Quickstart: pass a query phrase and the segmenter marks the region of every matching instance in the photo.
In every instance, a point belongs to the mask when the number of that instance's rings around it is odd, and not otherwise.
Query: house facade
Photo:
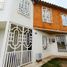
[[[24,65],[27,64],[31,63],[35,63],[37,59],[38,60],[42,59],[52,56],[67,56],[67,44],[66,39],[67,41],[67,9],[63,8],[64,7],[57,6],[52,4],[37,0],[1,0],[0,3],[0,67],[16,67],[20,66],[19,67]]]

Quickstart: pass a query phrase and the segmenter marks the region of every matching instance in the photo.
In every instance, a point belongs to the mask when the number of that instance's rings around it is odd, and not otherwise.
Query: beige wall
[[[4,30],[0,30],[0,54],[1,56],[1,51],[2,51],[1,49],[3,45],[4,40],[3,42],[4,34],[5,31]]]

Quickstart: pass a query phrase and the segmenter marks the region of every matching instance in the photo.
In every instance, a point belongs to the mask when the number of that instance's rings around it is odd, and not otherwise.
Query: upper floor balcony
[[[36,29],[48,31],[62,32],[67,32],[67,9],[63,8],[59,6],[54,5],[49,3],[44,2],[40,2],[38,3],[34,3],[34,28]]]

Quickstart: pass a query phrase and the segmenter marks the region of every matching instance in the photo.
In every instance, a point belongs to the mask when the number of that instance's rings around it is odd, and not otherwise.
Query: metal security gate
[[[17,67],[21,65],[23,65],[31,62],[32,60],[32,30],[28,28],[24,27],[14,24],[10,24],[8,34],[8,39],[7,44],[8,42],[7,46],[7,50],[5,59],[4,63],[4,67]]]

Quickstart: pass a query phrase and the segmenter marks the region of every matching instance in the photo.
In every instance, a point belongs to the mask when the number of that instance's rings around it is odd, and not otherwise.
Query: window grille
[[[42,18],[43,22],[46,22],[51,23],[51,9],[46,7],[42,7]]]
[[[65,26],[67,26],[67,15],[62,14],[61,17],[62,15],[62,24]]]
[[[27,0],[20,0],[19,7],[19,12],[20,14],[25,16],[29,18],[30,16],[30,2]]]

